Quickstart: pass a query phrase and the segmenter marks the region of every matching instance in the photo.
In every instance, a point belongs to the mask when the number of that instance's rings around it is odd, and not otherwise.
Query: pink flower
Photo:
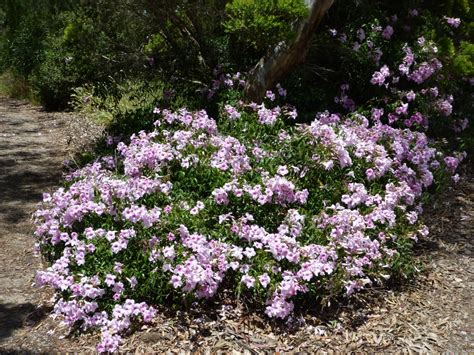
[[[379,71],[374,72],[372,78],[370,82],[374,85],[382,86],[385,82],[386,78],[390,77],[390,73],[389,69],[387,65],[382,66]]]
[[[395,111],[397,115],[407,115],[408,111],[408,103],[402,103],[402,105],[398,107],[397,107]]]
[[[370,181],[375,179],[376,177],[375,171],[371,168],[370,168],[366,170],[366,175],[368,180]]]
[[[137,286],[138,282],[136,277],[134,276],[130,277],[132,278],[127,278],[128,282],[129,280],[130,286],[133,289]]]
[[[250,259],[251,258],[256,255],[256,253],[254,249],[252,248],[247,247],[243,252],[243,253],[246,257]]]
[[[224,107],[225,110],[229,119],[232,120],[236,120],[240,118],[241,117],[241,113],[234,107],[230,105],[226,104]]]
[[[284,176],[288,174],[288,169],[286,165],[284,166],[279,166],[277,171],[277,175],[278,174],[282,176]]]
[[[445,16],[443,18],[445,19],[449,26],[450,25],[451,27],[458,28],[460,26],[461,22],[460,18],[453,18]]]
[[[454,173],[458,166],[460,162],[458,158],[452,156],[448,156],[444,158],[444,161],[447,167],[447,169],[453,173]]]
[[[227,205],[229,202],[228,195],[226,191],[224,189],[220,188],[213,191],[212,194],[214,196],[215,200],[218,204],[222,204]]]
[[[334,162],[331,160],[327,161],[322,163],[322,164],[326,170],[332,170],[333,166],[334,166]]]
[[[181,277],[177,275],[173,275],[171,278],[171,283],[174,288],[176,288],[181,287],[182,283]]]
[[[391,113],[390,114],[389,112],[388,117],[389,124],[392,124],[399,120],[399,116],[395,114]]]
[[[174,246],[171,246],[163,248],[163,255],[165,258],[173,260],[175,258],[176,254],[174,248]]]
[[[105,284],[110,287],[112,287],[115,283],[116,276],[111,274],[107,274],[105,280]]]
[[[407,101],[408,100],[410,102],[415,100],[416,96],[415,92],[412,90],[410,91],[406,94]]]
[[[436,106],[439,112],[444,116],[449,116],[452,114],[453,108],[451,104],[448,100],[438,100],[436,104]]]
[[[274,101],[276,97],[274,93],[272,91],[268,90],[267,92],[266,90],[266,96],[270,101]]]
[[[382,36],[386,39],[390,39],[394,32],[394,30],[392,26],[388,25],[389,26],[386,26],[382,33]]]
[[[381,120],[379,119],[383,116],[384,112],[384,109],[374,108],[373,107],[371,116],[372,120],[373,120],[377,122]]]
[[[262,287],[266,288],[270,282],[270,278],[268,274],[266,273],[263,274],[258,277],[259,281],[262,286]]]
[[[118,262],[115,262],[114,271],[115,272],[119,274],[121,274],[123,270],[123,264]]]
[[[254,278],[247,274],[246,274],[242,276],[241,282],[245,284],[247,288],[253,288],[255,285],[255,278]]]

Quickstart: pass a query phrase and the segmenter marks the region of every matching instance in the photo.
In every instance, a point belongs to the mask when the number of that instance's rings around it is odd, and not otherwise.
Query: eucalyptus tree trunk
[[[267,90],[271,88],[288,74],[298,65],[304,61],[309,48],[312,36],[327,11],[332,5],[334,0],[304,0],[309,11],[308,16],[299,24],[295,38],[290,42],[281,42],[274,48],[272,52],[263,57],[250,72],[245,89],[245,96],[247,101],[261,102]]]

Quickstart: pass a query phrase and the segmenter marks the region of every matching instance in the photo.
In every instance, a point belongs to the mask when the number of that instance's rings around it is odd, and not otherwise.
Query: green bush
[[[472,77],[474,74],[474,44],[466,41],[462,41],[460,49],[458,54],[454,56],[454,66],[459,73],[467,77]]]
[[[18,99],[25,99],[36,103],[36,98],[33,93],[30,83],[22,76],[14,73],[10,71],[4,71],[0,76],[0,94]]]
[[[244,54],[253,54],[250,59],[252,64],[260,56],[264,54],[279,42],[291,39],[295,35],[297,24],[301,19],[307,16],[308,10],[303,0],[265,0],[261,1],[249,0],[233,0],[226,5],[226,10],[227,18],[224,24],[225,31],[231,35],[232,44],[231,49],[237,57],[236,60],[241,60],[245,62]]]
[[[80,112],[102,123],[110,125],[111,130],[124,133],[130,133],[137,132],[145,127],[135,121],[140,121],[139,115],[136,111],[144,110],[151,112],[156,102],[162,101],[163,95],[163,84],[159,82],[151,82],[147,83],[137,80],[126,80],[126,81],[105,87],[100,87],[91,84],[76,88],[72,96],[72,100],[71,104],[75,111]],[[123,128],[117,129],[112,127],[122,121],[124,116],[131,116],[128,120],[131,126],[136,128],[132,130]]]
[[[310,125],[296,127],[290,123],[297,113],[293,107],[275,105],[271,97],[260,105],[239,103],[239,95],[228,94],[236,100],[222,101],[219,120],[211,119],[205,110],[191,111],[185,108],[176,111],[156,109],[150,118],[155,121],[151,132],[142,131],[119,143],[116,151],[68,175],[66,186],[51,195],[45,193],[43,206],[36,213],[36,237],[42,252],[52,265],[37,273],[37,284],[55,287],[58,297],[54,310],[70,327],[81,326],[83,330],[100,329],[103,335],[98,351],[116,351],[121,335],[127,332],[135,321],[152,321],[156,305],[182,307],[196,300],[227,294],[250,301],[271,318],[285,318],[306,302],[317,303],[343,294],[349,295],[373,283],[380,284],[392,277],[409,277],[413,272],[412,248],[417,236],[426,236],[427,230],[419,220],[419,200],[424,190],[434,182],[433,175],[450,177],[459,162],[459,157],[445,157],[430,146],[425,134],[381,125],[371,128],[364,116],[322,113]]]

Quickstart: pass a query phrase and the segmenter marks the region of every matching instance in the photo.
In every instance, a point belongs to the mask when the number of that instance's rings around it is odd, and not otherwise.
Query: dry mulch
[[[216,305],[199,305],[187,311],[171,311],[163,309],[154,325],[144,327],[127,338],[121,349],[128,352],[233,351],[252,353],[275,351],[298,351],[437,352],[474,352],[473,258],[474,214],[474,169],[470,170],[459,185],[436,198],[425,212],[425,219],[432,232],[429,238],[417,246],[417,258],[424,266],[424,271],[413,281],[390,288],[371,289],[361,294],[355,299],[347,300],[315,312],[306,312],[305,316],[296,316],[283,323],[271,322],[260,313],[249,311],[244,304],[226,301]],[[63,160],[72,157],[74,152],[88,149],[96,137],[101,135],[102,128],[83,117],[69,113],[46,113],[33,106],[14,100],[0,97],[0,232],[0,353],[94,352],[98,335],[70,336],[60,322],[49,317],[51,292],[33,287],[34,271],[42,265],[40,259],[33,254],[32,226],[30,217],[41,197],[41,192],[54,189],[60,179]]]

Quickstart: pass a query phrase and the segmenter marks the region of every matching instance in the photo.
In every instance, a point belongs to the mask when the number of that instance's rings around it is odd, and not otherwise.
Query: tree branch
[[[265,92],[283,78],[297,66],[305,60],[308,51],[311,38],[328,9],[332,6],[334,0],[305,0],[309,13],[308,17],[302,21],[298,28],[297,33],[293,41],[289,43],[281,42],[274,48],[273,52],[263,57],[250,72],[245,89],[245,96],[247,101],[259,102],[263,99]]]

